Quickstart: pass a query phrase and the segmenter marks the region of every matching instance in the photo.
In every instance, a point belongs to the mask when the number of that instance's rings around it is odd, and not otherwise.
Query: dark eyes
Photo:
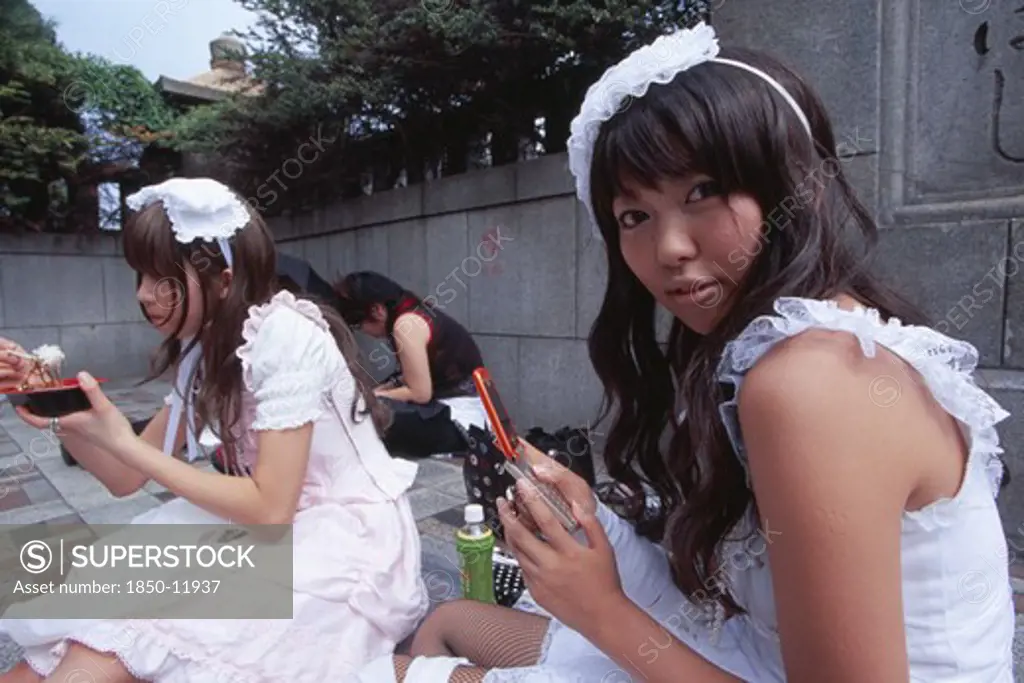
[[[687,197],[686,202],[689,203],[716,196],[721,194],[720,186],[718,182],[711,180],[696,184]]]
[[[627,229],[634,227],[648,218],[648,216],[645,212],[637,210],[628,210],[619,215],[618,220],[620,227]]]
[[[709,180],[695,184],[686,197],[685,204],[693,204],[710,198],[719,196],[721,193],[720,185],[717,181]],[[635,209],[631,209],[622,212],[618,217],[618,222],[622,228],[627,229],[634,227],[649,218],[649,214],[643,211]]]

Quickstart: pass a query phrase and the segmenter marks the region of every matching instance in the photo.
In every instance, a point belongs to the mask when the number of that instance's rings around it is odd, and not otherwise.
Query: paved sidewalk
[[[24,424],[6,402],[0,402],[0,525],[24,526],[25,538],[46,538],[48,527],[63,524],[100,524],[123,523],[175,496],[152,481],[139,493],[117,499],[83,469],[66,465],[53,438]],[[466,501],[460,460],[420,460],[417,480],[409,494],[410,504],[419,527],[424,552],[433,562],[423,569],[432,580],[428,582],[432,600],[441,601],[454,597],[457,568],[453,534],[462,517],[462,508]],[[127,381],[104,384],[107,394],[130,420],[143,419],[157,412],[170,385],[160,381],[137,387]],[[18,648],[0,634],[0,672],[7,670],[16,660]],[[201,468],[212,468],[206,460],[195,464]]]

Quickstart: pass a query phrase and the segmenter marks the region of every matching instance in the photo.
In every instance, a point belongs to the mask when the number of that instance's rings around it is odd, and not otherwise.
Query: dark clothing
[[[483,365],[482,355],[470,333],[459,323],[438,308],[430,307],[408,296],[395,307],[394,320],[406,313],[415,313],[428,323],[431,333],[427,348],[428,361],[433,388],[433,399],[477,395],[472,378],[472,372]],[[389,326],[389,340],[397,350],[397,345],[393,335],[393,321]]]
[[[387,332],[393,348],[398,349],[393,327],[399,316],[410,312],[420,316],[430,328],[430,336],[427,346],[427,356],[433,391],[432,399],[425,404],[384,399],[393,412],[393,421],[385,436],[385,442],[392,454],[410,457],[424,457],[437,453],[450,453],[466,450],[467,444],[461,429],[452,421],[450,408],[438,399],[443,399],[477,395],[472,372],[483,365],[482,355],[471,335],[463,326],[439,309],[425,305],[413,297],[408,296],[399,301],[393,312]]]
[[[276,258],[277,262],[276,274],[281,284],[294,293],[306,293],[316,297],[326,304],[337,310],[341,308],[337,293],[332,286],[319,275],[307,261],[282,253],[278,253]]]
[[[467,446],[464,436],[457,425],[452,421],[450,407],[434,399],[429,404],[419,404],[382,398],[392,411],[392,422],[384,438],[385,444],[393,456],[421,458],[438,453],[451,453],[463,451]]]

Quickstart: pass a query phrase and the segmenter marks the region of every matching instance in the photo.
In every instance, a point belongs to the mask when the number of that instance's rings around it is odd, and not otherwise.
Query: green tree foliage
[[[78,103],[74,100],[66,101],[64,93],[72,82],[72,60],[57,45],[54,30],[26,0],[0,0],[0,228],[47,229],[51,217],[65,210],[66,193],[60,190],[76,174],[86,151],[84,130],[74,110]]]
[[[174,145],[215,152],[230,163],[232,183],[251,194],[269,182],[311,139],[324,141],[312,162],[302,164],[302,173],[278,186],[287,204],[317,201],[318,194],[334,197],[358,193],[366,171],[372,171],[375,189],[391,187],[403,169],[411,183],[421,180],[427,169],[446,175],[463,171],[484,140],[489,140],[490,163],[499,164],[518,161],[525,145],[533,145],[548,153],[563,151],[570,122],[587,87],[610,64],[658,34],[705,17],[707,1],[578,0],[236,0],[259,17],[254,29],[243,37],[250,48],[254,75],[266,88],[260,98],[238,97],[216,106],[216,114],[197,110],[177,122]],[[535,125],[540,117],[545,121],[542,132]]]
[[[169,145],[177,114],[168,107],[150,82],[134,67],[114,64],[93,55],[71,55],[58,44],[54,27],[26,0],[0,0],[0,230],[30,229],[62,232],[96,228],[96,184],[116,179],[135,164],[146,145]]]
[[[156,89],[136,67],[114,64],[105,59],[92,55],[78,55],[72,61],[73,82],[66,91],[67,95],[80,103],[78,109],[84,118],[91,134],[92,152],[98,159],[117,160],[131,153],[124,148],[135,144],[161,144],[169,138],[177,115],[166,103]]]

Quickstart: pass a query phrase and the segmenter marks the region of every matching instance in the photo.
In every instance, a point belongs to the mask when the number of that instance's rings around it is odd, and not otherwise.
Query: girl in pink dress
[[[138,275],[138,299],[148,320],[165,336],[153,375],[177,368],[176,389],[140,437],[87,374],[80,377],[93,409],[50,421],[18,410],[29,425],[53,429],[74,457],[116,495],[128,495],[153,479],[179,497],[134,519],[133,524],[292,524],[293,545],[293,617],[279,620],[143,619],[26,619],[25,614],[39,614],[39,600],[68,600],[68,595],[44,596],[8,609],[0,628],[24,648],[24,661],[0,681],[63,681],[85,669],[111,683],[141,679],[166,683],[336,682],[374,658],[391,652],[421,621],[429,604],[420,574],[420,541],[405,493],[415,478],[415,464],[390,458],[378,434],[385,418],[355,360],[356,347],[346,325],[331,310],[278,289],[274,276],[274,239],[262,220],[224,186],[210,179],[174,179],[142,190],[127,200],[134,213],[124,230],[124,256]],[[185,448],[191,460],[198,456],[197,435],[204,426],[215,430],[238,477],[202,471],[170,455]],[[6,355],[7,373],[17,370],[17,359]]]

